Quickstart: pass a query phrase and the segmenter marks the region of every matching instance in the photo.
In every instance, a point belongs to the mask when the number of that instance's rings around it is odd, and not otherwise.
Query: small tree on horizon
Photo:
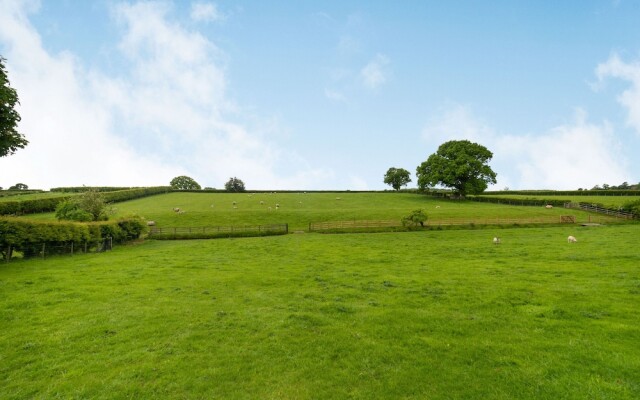
[[[229,192],[242,192],[246,191],[244,182],[236,177],[231,177],[225,184],[225,190]]]
[[[192,178],[187,176],[179,176],[171,179],[170,185],[173,189],[180,190],[201,190],[201,186]]]
[[[402,186],[406,186],[411,180],[410,176],[410,172],[402,168],[390,167],[384,177],[384,183],[391,186],[394,190],[399,191]]]
[[[28,185],[22,183],[18,183],[10,187],[9,188],[8,190],[28,190]]]

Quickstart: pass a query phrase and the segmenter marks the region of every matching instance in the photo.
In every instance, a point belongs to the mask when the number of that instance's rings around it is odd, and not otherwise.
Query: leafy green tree
[[[10,187],[9,186],[9,190],[28,190],[28,185],[21,183],[17,183],[17,184]]]
[[[424,222],[429,218],[427,216],[422,209],[412,211],[408,216],[403,217],[402,222],[404,226],[418,226],[416,225],[424,226]]]
[[[56,218],[60,220],[70,220],[83,222],[108,220],[108,216],[107,205],[102,194],[96,190],[88,190],[88,191],[58,204],[56,208]]]
[[[406,186],[411,180],[410,176],[410,172],[402,168],[390,167],[384,177],[384,183],[393,187],[394,190],[399,191],[402,186]]]
[[[489,183],[495,184],[497,175],[488,164],[494,154],[482,145],[465,140],[444,142],[438,149],[436,153],[432,154],[427,160],[417,167],[418,187],[423,190],[436,185],[453,188],[456,193],[463,197],[469,194],[476,194],[481,193],[487,188]]]
[[[235,177],[231,177],[225,184],[225,190],[229,192],[244,192],[245,190],[245,185],[243,181]]]
[[[21,118],[15,107],[19,102],[16,90],[11,87],[4,64],[6,60],[0,56],[0,157],[11,155],[20,148],[24,148],[28,143],[24,136],[17,131],[17,125]]]
[[[170,185],[173,189],[182,190],[201,190],[201,186],[193,179],[187,176],[179,176],[171,179]]]

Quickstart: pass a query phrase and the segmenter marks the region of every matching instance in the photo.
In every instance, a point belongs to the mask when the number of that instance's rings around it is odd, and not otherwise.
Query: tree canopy
[[[108,219],[108,214],[107,205],[103,195],[97,190],[91,189],[79,195],[58,204],[56,208],[56,218],[60,220],[70,220],[83,222],[94,221],[102,221]]]
[[[245,185],[243,181],[235,177],[231,177],[225,184],[225,190],[229,192],[244,192],[245,190]]]
[[[394,190],[398,191],[402,186],[406,186],[411,180],[410,176],[410,172],[402,168],[390,167],[384,177],[384,183],[393,187]]]
[[[28,143],[24,136],[17,131],[17,125],[21,118],[15,107],[19,102],[16,90],[11,87],[4,64],[5,59],[0,56],[0,157],[11,155],[20,148],[24,148]]]
[[[179,176],[171,179],[170,185],[173,189],[180,190],[201,190],[201,186],[192,178],[187,176]]]
[[[476,194],[481,193],[487,188],[489,183],[495,184],[497,175],[488,164],[494,154],[482,145],[465,140],[452,140],[444,143],[438,148],[437,152],[431,155],[427,160],[417,167],[418,187],[423,190],[436,185],[452,188],[458,194],[463,197],[468,194]]]

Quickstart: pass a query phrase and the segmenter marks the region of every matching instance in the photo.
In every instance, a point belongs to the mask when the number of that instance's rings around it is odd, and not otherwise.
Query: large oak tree
[[[458,194],[463,197],[468,194],[478,194],[487,189],[489,183],[495,184],[497,175],[488,164],[494,154],[482,145],[465,140],[456,140],[443,143],[438,149],[436,153],[432,154],[427,160],[417,167],[418,187],[423,190],[437,185],[451,188]]]
[[[15,107],[19,102],[16,90],[11,87],[9,81],[4,63],[5,59],[0,56],[0,157],[11,155],[20,148],[24,148],[28,143],[24,136],[17,131],[17,125],[21,118]]]

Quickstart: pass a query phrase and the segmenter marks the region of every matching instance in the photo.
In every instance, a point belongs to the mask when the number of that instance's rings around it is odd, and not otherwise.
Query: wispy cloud
[[[226,15],[225,15],[219,11],[217,5],[213,3],[201,2],[192,3],[191,8],[190,16],[194,21],[203,22],[212,22],[221,21],[226,19]]]
[[[390,62],[389,58],[382,54],[377,54],[366,66],[361,69],[360,76],[364,85],[370,89],[375,89],[387,82],[389,70],[388,70]]]
[[[631,86],[618,96],[618,102],[628,111],[627,120],[627,125],[631,127],[640,135],[640,61],[626,63],[616,54],[612,54],[606,62],[598,65],[596,69],[596,74],[600,83],[609,78],[617,78],[628,82]]]
[[[345,95],[340,92],[334,90],[328,89],[325,88],[324,93],[326,98],[338,102],[343,102],[341,103],[347,102]]]

